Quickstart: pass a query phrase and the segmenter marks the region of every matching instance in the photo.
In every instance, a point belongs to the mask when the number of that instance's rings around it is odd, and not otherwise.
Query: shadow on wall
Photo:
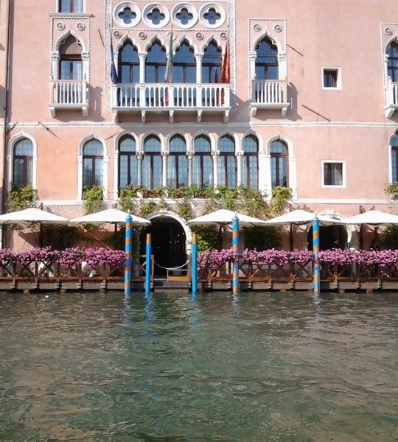
[[[5,99],[5,89],[1,84],[0,86],[0,104],[1,102],[0,109],[0,118],[4,118],[5,116],[5,105],[4,107]]]

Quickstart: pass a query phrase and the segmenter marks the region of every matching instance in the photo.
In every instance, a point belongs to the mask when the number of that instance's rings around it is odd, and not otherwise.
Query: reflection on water
[[[122,293],[90,294],[0,295],[0,441],[13,441],[199,441],[397,441],[398,415],[398,294],[348,295],[327,294],[316,298],[307,293],[247,293],[236,296],[224,293],[198,295],[195,301],[180,295],[154,294],[150,296],[134,293],[127,300]]]

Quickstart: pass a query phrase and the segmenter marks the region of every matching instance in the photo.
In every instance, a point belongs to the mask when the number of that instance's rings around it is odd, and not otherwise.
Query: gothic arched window
[[[103,186],[103,146],[101,142],[95,139],[93,139],[85,143],[83,147],[83,187]]]
[[[229,135],[225,135],[219,139],[219,149],[220,153],[218,159],[218,185],[229,187],[235,187],[237,183],[237,172],[235,150],[235,143],[233,137]]]
[[[13,172],[12,183],[13,187],[19,187],[34,183],[33,182],[33,144],[31,140],[25,138],[18,141],[15,145],[13,151]]]
[[[120,139],[119,144],[119,153],[118,176],[118,190],[126,187],[129,185],[138,185],[138,162],[136,154],[136,143],[133,137],[126,135]]]
[[[242,158],[242,184],[247,187],[253,189],[258,189],[258,139],[253,135],[249,135],[244,138],[243,143],[243,150],[244,154]]]
[[[188,161],[186,153],[186,143],[184,138],[180,135],[175,135],[170,139],[169,146],[169,154],[167,158],[167,185],[173,188],[177,188],[189,185],[188,184]]]
[[[157,136],[153,135],[149,135],[144,142],[144,154],[142,162],[142,183],[147,189],[151,189],[162,186],[162,177],[163,169],[162,165],[161,146],[160,140]]]
[[[267,38],[264,38],[257,44],[255,49],[256,53],[255,68],[256,80],[274,80],[279,78],[278,69],[278,54],[276,46]]]
[[[271,161],[271,178],[272,188],[279,186],[288,187],[288,149],[286,143],[280,140],[276,140],[271,143],[270,149]]]
[[[193,157],[192,164],[192,184],[202,188],[208,185],[213,185],[213,162],[211,152],[211,145],[209,137],[204,135],[200,135],[195,138],[194,143],[194,149],[195,153]]]

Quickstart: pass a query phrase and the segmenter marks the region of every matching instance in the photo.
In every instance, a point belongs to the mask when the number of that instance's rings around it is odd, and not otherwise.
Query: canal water
[[[0,294],[0,441],[152,441],[172,442],[331,441],[398,441],[398,294],[323,294],[316,298],[310,293],[246,293],[235,296],[228,293],[202,293],[194,300],[182,295],[154,294],[150,297],[135,292],[127,300],[122,293],[46,294]]]

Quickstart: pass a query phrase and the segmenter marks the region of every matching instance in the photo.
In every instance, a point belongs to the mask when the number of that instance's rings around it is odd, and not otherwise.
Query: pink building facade
[[[398,13],[396,0],[337,0],[333,2],[307,0],[299,5],[293,0],[270,2],[231,0],[207,2],[92,0],[2,0],[0,6],[0,118],[3,147],[1,151],[2,210],[6,212],[5,196],[15,186],[31,183],[35,190],[36,202],[54,213],[70,218],[83,214],[82,193],[84,186],[103,185],[103,208],[117,204],[119,189],[129,184],[151,188],[159,186],[218,185],[235,186],[241,184],[262,190],[269,197],[273,186],[282,185],[292,188],[293,198],[289,205],[343,218],[374,208],[394,213],[398,212],[384,188],[398,180],[398,25],[393,18]],[[184,221],[170,210],[150,214],[150,220],[180,223],[186,238],[186,250],[190,247],[191,231]],[[359,247],[356,228],[347,227],[345,240],[352,246]],[[307,232],[303,229],[295,237],[295,248],[307,247]],[[5,236],[3,246],[21,247],[18,234]],[[173,71],[170,83],[164,83],[172,46]]]

